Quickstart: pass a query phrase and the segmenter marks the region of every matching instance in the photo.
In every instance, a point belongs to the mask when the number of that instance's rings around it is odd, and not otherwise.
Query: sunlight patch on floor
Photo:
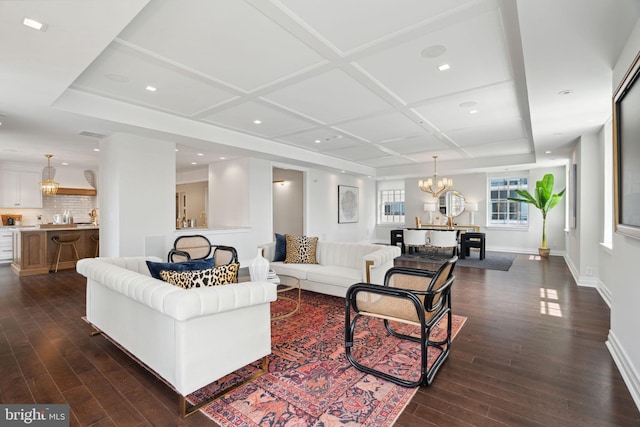
[[[561,309],[559,303],[553,301],[558,301],[558,295],[557,290],[553,289],[540,288],[540,310],[541,314],[546,315],[557,317],[563,317]]]

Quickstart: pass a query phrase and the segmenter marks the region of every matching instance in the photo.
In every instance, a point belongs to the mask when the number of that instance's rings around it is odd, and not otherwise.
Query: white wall
[[[197,182],[208,181],[208,167],[201,168],[187,171],[185,171],[176,173],[176,184],[183,184]]]
[[[640,339],[638,339],[638,326],[640,322],[640,311],[637,306],[640,299],[640,286],[637,281],[640,276],[640,240],[627,237],[614,232],[611,255],[602,249],[599,253],[600,271],[607,270],[607,275],[600,278],[611,293],[611,327],[607,344],[637,405],[640,407]],[[612,93],[616,89],[633,60],[640,50],[640,21],[638,21],[629,39],[618,60],[613,72]]]
[[[316,236],[322,240],[360,242],[371,242],[375,240],[375,193],[375,181],[371,179],[351,176],[344,174],[336,174],[313,169],[309,169],[305,174],[305,210],[307,217],[305,235]],[[359,222],[338,224],[338,185],[346,185],[359,187]]]
[[[250,158],[245,158],[212,163],[209,167],[209,219],[208,223],[210,227],[249,226],[250,222],[249,212],[250,202]],[[271,180],[271,174],[269,170],[269,178],[264,177],[270,186]]]
[[[613,282],[614,273],[611,270],[611,247],[613,230],[613,226],[607,226],[613,219],[613,175],[610,170],[605,177],[605,164],[610,162],[612,169],[612,157],[613,153],[612,140],[612,122],[609,120],[598,135],[598,148],[599,158],[604,160],[598,164],[598,175],[609,179],[606,186],[604,178],[596,184],[595,196],[598,204],[601,204],[599,225],[597,228],[600,234],[598,249],[597,289],[609,307],[611,307],[611,291],[608,286]],[[605,216],[609,222],[605,224]],[[605,234],[609,236],[606,239]]]
[[[210,212],[210,227],[228,227],[241,229],[227,232],[221,230],[211,233],[211,240],[213,244],[218,244],[234,246],[238,252],[242,267],[246,266],[248,262],[257,256],[257,245],[272,241],[272,169],[271,162],[264,160],[252,158],[247,158],[214,163],[209,166]],[[198,231],[203,234],[209,233]]]
[[[273,180],[284,180],[284,183],[273,183],[272,187],[273,195],[273,231],[282,234],[300,235],[304,235],[304,175],[302,171],[287,169],[273,168]]]
[[[583,286],[597,286],[599,243],[602,238],[602,213],[603,193],[598,191],[602,180],[602,158],[600,150],[603,134],[582,135],[578,141],[572,157],[574,162],[577,166],[577,222],[576,227],[569,230],[567,241],[567,263],[572,272],[577,283]]]
[[[102,256],[135,256],[148,255],[166,256],[163,245],[164,237],[175,229],[174,207],[175,201],[175,144],[169,142],[123,134],[115,134],[100,142],[100,188],[98,192],[100,211],[100,251]],[[155,238],[155,244],[149,242]]]

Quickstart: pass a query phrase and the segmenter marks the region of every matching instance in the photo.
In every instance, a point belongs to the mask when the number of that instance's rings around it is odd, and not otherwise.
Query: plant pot
[[[548,258],[550,253],[550,249],[548,248],[540,248],[538,249],[540,257],[547,258]]]

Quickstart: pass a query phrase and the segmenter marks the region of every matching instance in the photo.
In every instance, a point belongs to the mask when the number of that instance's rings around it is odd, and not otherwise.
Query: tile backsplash
[[[43,209],[6,209],[0,208],[0,214],[18,214],[22,215],[22,226],[28,226],[35,225],[39,223],[52,223],[54,214],[61,214],[68,209],[73,217],[75,223],[89,223],[93,220],[90,216],[91,210],[97,207],[97,196],[69,195],[57,195],[55,196],[43,196]],[[37,216],[41,216],[40,222]]]

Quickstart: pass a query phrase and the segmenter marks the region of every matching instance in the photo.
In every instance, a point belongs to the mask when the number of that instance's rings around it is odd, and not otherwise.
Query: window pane
[[[513,197],[521,197],[514,191],[517,189],[528,190],[527,177],[510,177],[508,178],[493,178],[489,179],[489,192],[490,201],[489,206],[490,210],[489,215],[489,223],[493,225],[528,225],[528,206],[526,203],[510,201],[508,198]]]
[[[383,190],[378,193],[379,204],[378,215],[378,222],[381,224],[404,223],[405,203],[405,199],[404,190]]]

